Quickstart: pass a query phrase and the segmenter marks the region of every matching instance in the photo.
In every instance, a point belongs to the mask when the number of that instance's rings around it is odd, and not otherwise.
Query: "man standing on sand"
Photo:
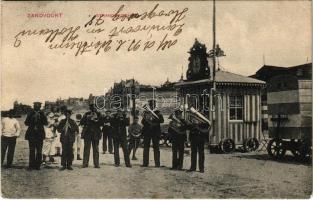
[[[126,128],[129,124],[129,118],[125,116],[127,115],[120,110],[120,108],[115,115],[113,117],[111,121],[111,124],[113,128],[113,133],[114,153],[114,157],[115,167],[121,166],[120,165],[119,147],[121,146],[123,151],[125,163],[126,167],[131,167],[130,161],[127,144],[127,137]]]
[[[209,134],[209,130],[211,125],[210,123],[205,123],[198,120],[199,119],[192,118],[190,123],[189,124],[190,133],[189,137],[191,142],[191,166],[188,172],[191,172],[196,171],[197,163],[197,158],[198,156],[199,170],[202,173],[204,173],[204,162],[205,158],[204,147],[205,143],[208,139]]]
[[[41,106],[41,102],[34,102],[34,108],[27,116],[26,120],[25,121],[25,125],[29,127],[28,128],[25,135],[25,139],[28,140],[29,144],[29,170],[34,170],[32,169],[40,170],[40,168],[42,160],[42,153],[43,141],[45,138],[45,133],[44,126],[48,124],[47,119],[44,113],[40,110]]]
[[[74,157],[73,150],[73,145],[75,141],[75,137],[79,130],[77,125],[75,121],[74,120],[70,118],[72,113],[71,110],[67,110],[66,113],[66,118],[60,121],[60,122],[57,128],[60,133],[61,133],[60,140],[60,141],[62,145],[62,151],[61,164],[62,166],[61,170],[66,170],[64,169],[73,170],[72,166],[72,162]]]
[[[16,142],[17,137],[19,137],[21,130],[19,123],[14,117],[13,119],[13,110],[10,110],[7,117],[2,118],[1,145],[1,166],[3,166],[3,164],[6,152],[8,149],[7,158],[7,163],[6,168],[11,168],[13,160]]]
[[[186,137],[186,134],[187,124],[182,115],[182,110],[178,109],[170,116],[171,122],[170,120],[168,132],[171,138],[172,142],[172,170],[182,170],[183,166],[184,154],[184,149]]]
[[[102,118],[101,114],[96,110],[95,104],[90,104],[90,111],[84,114],[83,118],[82,118],[80,123],[83,127],[82,135],[82,139],[84,139],[84,147],[83,164],[83,168],[89,167],[88,166],[89,162],[90,150],[92,144],[93,152],[93,157],[94,167],[96,168],[100,168],[99,161],[99,140],[101,139],[102,131],[101,133]]]
[[[163,116],[159,111],[155,109],[156,107],[156,101],[154,100],[149,100],[149,110],[144,111],[143,116],[142,122],[143,126],[144,146],[143,159],[143,163],[142,167],[147,167],[149,164],[149,152],[151,140],[152,140],[153,146],[154,155],[155,167],[160,167],[160,155],[159,144],[161,133],[161,131],[160,124],[164,122]]]

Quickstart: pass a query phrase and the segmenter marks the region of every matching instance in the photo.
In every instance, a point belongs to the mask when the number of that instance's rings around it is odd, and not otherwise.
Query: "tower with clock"
[[[208,55],[206,52],[206,47],[205,45],[200,43],[196,38],[195,41],[193,45],[188,53],[190,54],[188,67],[187,74],[186,73],[187,80],[193,80],[206,79],[210,78],[210,70],[207,59]]]

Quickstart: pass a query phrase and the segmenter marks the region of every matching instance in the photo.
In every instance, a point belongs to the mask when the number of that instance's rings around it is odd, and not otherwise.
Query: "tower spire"
[[[180,81],[183,81],[183,65],[181,68],[182,72],[181,70],[181,76]]]

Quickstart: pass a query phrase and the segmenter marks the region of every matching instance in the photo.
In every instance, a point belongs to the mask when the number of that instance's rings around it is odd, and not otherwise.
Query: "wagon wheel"
[[[291,151],[294,156],[297,160],[301,160],[305,157],[302,156],[303,154],[302,155],[299,149],[292,149]]]
[[[267,148],[268,154],[272,157],[276,158],[277,159],[282,159],[280,158],[284,157],[285,153],[286,153],[286,149],[284,148],[282,140],[278,139],[273,139],[269,141]]]
[[[249,138],[245,140],[244,143],[244,150],[245,152],[249,152],[257,150],[259,146],[259,141],[255,138]]]
[[[306,143],[302,141],[300,141],[298,146],[295,149],[291,150],[292,154],[294,155],[297,160],[299,160],[303,161],[307,156],[308,155],[310,155],[310,146]]]
[[[234,151],[235,149],[235,144],[233,140],[231,139],[225,139],[221,141],[219,145],[219,147],[223,153],[230,153]]]

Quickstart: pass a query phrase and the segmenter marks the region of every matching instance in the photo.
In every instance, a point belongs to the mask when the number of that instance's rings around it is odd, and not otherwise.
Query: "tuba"
[[[209,126],[211,125],[211,121],[208,119],[202,114],[192,107],[188,110],[193,114],[191,115],[195,115],[193,116],[201,123],[208,124]]]
[[[206,132],[210,129],[211,125],[211,121],[208,119],[202,114],[192,107],[187,111],[186,112],[186,121],[192,125],[201,132]]]
[[[183,133],[185,132],[181,129],[182,127],[183,126],[184,126],[183,122],[174,115],[176,114],[171,114],[169,118],[169,119],[173,120],[169,123],[170,128],[171,128],[177,133]]]
[[[147,111],[149,112],[145,112],[143,113],[143,117],[152,127],[154,124],[154,122],[152,122],[156,119],[159,119],[158,115],[152,110],[151,111],[150,107],[145,104],[143,107],[146,111]]]
[[[150,107],[145,104],[143,107],[146,111],[150,112],[153,116],[154,117],[157,119],[159,119],[158,115],[152,110],[151,111]]]

